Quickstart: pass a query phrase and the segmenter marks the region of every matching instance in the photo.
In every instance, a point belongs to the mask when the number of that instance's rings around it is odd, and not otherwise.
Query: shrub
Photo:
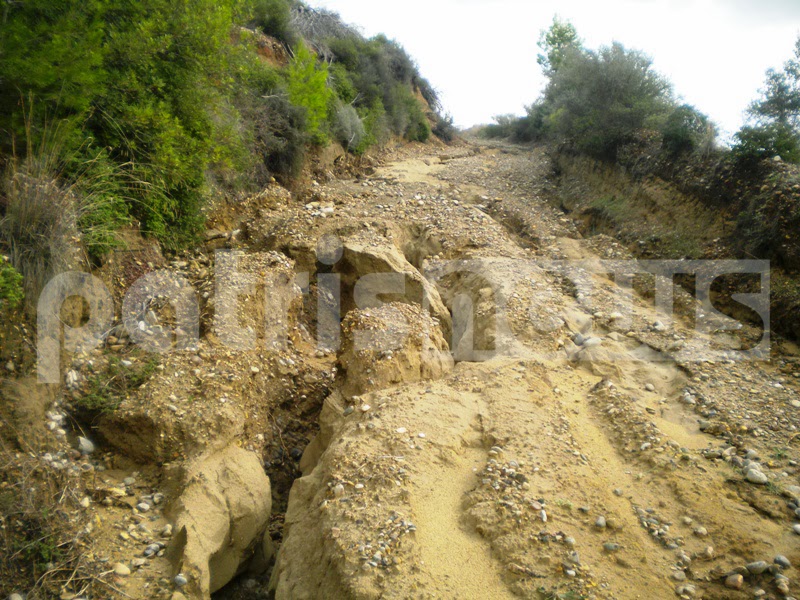
[[[567,50],[558,69],[554,73],[545,92],[545,101],[549,113],[547,126],[551,133],[570,143],[578,150],[602,159],[614,159],[620,147],[634,138],[635,133],[647,125],[652,125],[665,116],[672,102],[670,84],[651,69],[652,61],[641,52],[625,49],[619,42],[596,51]]]
[[[518,142],[530,142],[537,141],[543,138],[546,132],[545,127],[547,115],[547,106],[540,102],[532,105],[526,108],[527,115],[517,120],[513,127],[512,138]]]
[[[519,119],[516,115],[509,114],[507,115],[498,115],[494,117],[495,123],[485,126],[480,133],[481,136],[489,139],[506,139],[512,137],[515,122]]]
[[[288,85],[289,99],[293,104],[303,107],[306,111],[306,127],[315,143],[324,143],[324,134],[321,128],[326,119],[331,92],[327,85],[328,71],[326,63],[319,63],[307,47],[301,42],[296,48],[294,57],[288,69]]]
[[[337,106],[333,121],[333,136],[348,150],[355,150],[361,148],[366,136],[366,131],[363,123],[356,109],[350,103]]]
[[[2,182],[2,192],[6,203],[4,216],[0,221],[0,238],[9,255],[11,264],[23,277],[25,296],[34,304],[47,281],[55,274],[76,268],[79,263],[76,253],[79,238],[78,221],[78,200],[71,189],[59,183],[47,169],[47,165],[38,164],[30,155],[24,162],[10,164]]]
[[[766,74],[765,86],[761,93],[761,97],[752,103],[748,110],[751,121],[736,134],[737,141],[734,147],[734,156],[742,162],[754,162],[764,158],[779,156],[787,162],[800,163],[800,37],[795,46],[794,57],[786,62],[781,70],[769,69]]]
[[[359,151],[364,151],[367,147],[375,144],[380,145],[385,143],[391,138],[391,131],[385,109],[380,99],[376,99],[371,107],[359,109],[365,129],[366,134],[363,144]]]
[[[24,299],[23,280],[22,276],[10,263],[8,257],[2,256],[0,259],[0,307],[14,309],[18,307]]]
[[[298,43],[298,37],[292,26],[291,6],[288,0],[255,0],[252,11],[252,23],[265,34],[281,41],[291,47]]]
[[[508,139],[515,142],[524,143],[540,140],[544,132],[544,119],[543,112],[537,104],[527,108],[528,114],[522,118],[515,115],[501,115],[493,117],[496,122],[483,128],[479,136],[491,139]]]
[[[415,120],[409,127],[406,133],[406,139],[423,143],[429,140],[432,132],[430,125],[423,115],[421,118]]]
[[[787,162],[800,163],[800,136],[790,127],[778,124],[771,124],[759,126],[745,126],[735,134],[736,141],[732,150],[733,157],[739,162],[746,165],[752,165],[763,159],[779,156]]]
[[[337,64],[344,66],[355,95],[352,102],[362,115],[366,126],[368,117],[364,114],[380,104],[384,117],[375,121],[385,121],[394,134],[413,141],[425,141],[430,137],[431,129],[423,110],[423,105],[411,92],[415,88],[435,112],[440,105],[435,91],[428,81],[420,76],[417,67],[401,46],[383,36],[366,40],[359,36],[350,36],[343,39],[330,39],[328,44]],[[334,86],[338,92],[337,73],[334,69]]]
[[[317,54],[327,61],[331,60],[334,55],[329,44],[335,40],[361,39],[360,35],[356,29],[344,23],[338,14],[330,10],[319,8],[312,8],[302,4],[297,4],[292,11],[292,26],[306,42],[310,44]]]
[[[99,583],[99,570],[92,566],[87,556],[87,528],[90,532],[91,511],[81,510],[80,501],[86,494],[82,480],[68,469],[56,469],[42,461],[38,456],[40,449],[24,442],[22,453],[11,447],[4,440],[0,440],[0,523],[4,524],[0,530],[0,595],[7,597],[17,590],[24,589],[30,599],[56,597],[63,593],[65,580],[85,581],[85,593],[94,597],[108,597],[108,585]]]
[[[692,152],[698,149],[713,147],[713,142],[716,136],[716,130],[706,115],[702,114],[693,107],[688,105],[683,105],[674,109],[667,118],[662,129],[662,144],[665,150],[673,154],[678,154]]]
[[[448,114],[443,116],[437,115],[436,121],[432,131],[438,138],[445,142],[450,142],[454,140],[458,137],[458,131],[454,124],[453,116]]]
[[[244,111],[247,121],[251,123],[253,128],[252,152],[258,157],[260,166],[267,172],[258,179],[263,185],[270,176],[274,176],[286,186],[299,175],[303,165],[307,138],[304,108],[292,105],[284,95],[274,95],[260,102],[254,103]]]

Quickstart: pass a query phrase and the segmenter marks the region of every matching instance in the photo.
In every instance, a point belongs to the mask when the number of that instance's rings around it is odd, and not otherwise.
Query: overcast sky
[[[460,127],[489,122],[494,114],[523,113],[524,107],[539,97],[545,82],[536,61],[538,33],[549,26],[554,15],[572,21],[587,46],[593,48],[618,40],[628,47],[643,50],[653,58],[656,69],[673,81],[677,95],[711,116],[728,136],[743,124],[743,112],[762,86],[766,68],[779,67],[791,56],[800,28],[800,0],[368,0],[310,0],[309,4],[337,11],[345,21],[359,26],[367,37],[381,32],[401,43],[419,64],[423,75],[439,90],[446,110],[452,114]]]

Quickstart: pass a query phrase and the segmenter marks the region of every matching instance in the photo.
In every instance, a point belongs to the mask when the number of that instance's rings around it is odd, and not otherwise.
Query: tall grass
[[[97,258],[120,243],[116,231],[130,221],[124,191],[127,184],[120,168],[105,160],[102,151],[90,158],[86,157],[85,148],[70,151],[58,125],[33,131],[32,107],[26,117],[26,136],[24,150],[15,146],[11,157],[7,159],[0,181],[0,245],[14,267],[23,277],[23,286],[30,309],[36,304],[39,294],[49,279],[64,271],[85,269],[93,258]]]

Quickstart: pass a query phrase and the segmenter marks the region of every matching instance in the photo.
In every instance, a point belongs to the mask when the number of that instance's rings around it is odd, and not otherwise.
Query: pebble
[[[672,573],[672,577],[674,581],[682,582],[686,580],[686,575],[684,571],[680,570]]]
[[[78,449],[82,454],[87,455],[94,453],[96,449],[95,444],[88,439],[84,437],[78,437]]]
[[[694,534],[698,537],[704,538],[703,537],[708,537],[708,532],[706,528],[704,527],[699,527],[694,530]]]
[[[793,530],[795,534],[800,535],[800,524],[796,524],[793,526]]]
[[[603,544],[604,551],[605,550],[609,552],[615,552],[621,549],[621,547],[619,544],[611,542],[607,542]]]
[[[606,528],[607,524],[605,517],[601,516],[596,520],[595,525],[596,527],[602,529]]]
[[[122,563],[116,563],[113,567],[113,571],[117,576],[126,577],[130,575],[131,571],[129,567]]]
[[[746,565],[746,568],[749,573],[755,575],[760,575],[764,573],[769,567],[768,563],[764,561],[758,561]]]
[[[695,586],[691,585],[683,585],[676,588],[676,594],[683,597],[688,597],[692,598],[696,596],[696,590]]]
[[[131,566],[134,568],[139,568],[144,566],[148,563],[145,559],[139,558],[133,558],[131,562]]]
[[[172,524],[168,524],[162,529],[161,533],[161,537],[168,538],[172,536],[173,528]]]
[[[779,555],[774,558],[774,563],[783,569],[790,569],[792,565],[788,558],[782,555]]]
[[[730,589],[738,590],[741,589],[744,583],[744,579],[742,575],[738,574],[732,574],[726,578],[725,582],[725,586]]]
[[[151,510],[151,506],[144,502],[142,502],[136,505],[136,509],[140,512],[145,513],[150,511]]]
[[[767,484],[769,480],[767,476],[759,470],[754,468],[751,468],[746,472],[745,477],[747,481],[759,485],[763,485]]]
[[[80,502],[80,506],[85,509],[88,509],[91,505],[91,500],[88,496],[83,498]]]
[[[145,549],[143,553],[145,557],[150,557],[154,556],[161,550],[161,546],[157,544],[149,544]]]
[[[179,587],[183,587],[188,584],[188,580],[185,575],[181,574],[177,574],[179,575],[176,575],[173,581],[174,581],[175,585]]]
[[[334,497],[338,498],[342,496],[344,494],[345,490],[344,486],[340,483],[333,487],[333,491]]]
[[[649,392],[655,392],[656,390],[655,386],[653,384],[649,383],[645,385],[645,389]]]
[[[8,600],[24,600],[23,596],[22,595],[17,593],[12,593],[8,598]]]

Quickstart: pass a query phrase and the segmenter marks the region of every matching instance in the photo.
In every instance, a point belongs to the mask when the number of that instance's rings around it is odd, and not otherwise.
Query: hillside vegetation
[[[763,88],[748,109],[748,123],[737,132],[729,149],[716,143],[717,128],[707,116],[678,99],[671,83],[652,68],[652,60],[640,51],[627,48],[617,42],[595,50],[584,47],[573,25],[556,18],[550,28],[542,33],[538,60],[548,79],[546,88],[524,117],[500,116],[481,132],[485,138],[506,138],[516,142],[543,142],[555,147],[555,166],[561,181],[592,178],[588,186],[580,186],[578,207],[592,220],[601,219],[650,257],[671,258],[756,258],[772,260],[774,307],[778,330],[800,336],[800,324],[794,316],[800,307],[800,246],[796,238],[800,217],[800,38],[793,55],[781,68],[768,70]],[[660,226],[649,226],[641,214],[656,210],[657,201],[642,191],[652,186],[664,188],[656,194],[680,194],[684,205],[697,203],[721,221],[734,224],[717,237],[706,235],[716,228],[702,218],[690,227],[679,226],[666,214],[653,214],[651,221],[660,221]],[[597,174],[615,166],[631,183],[618,190],[597,180]],[[670,211],[684,211],[673,199]],[[594,168],[584,161],[597,161]]]
[[[78,238],[93,259],[119,244],[115,232],[132,223],[171,249],[186,247],[201,230],[203,203],[214,194],[236,195],[261,189],[273,176],[288,186],[299,173],[307,149],[337,141],[355,155],[395,137],[426,142],[433,126],[444,138],[453,132],[448,120],[440,117],[436,93],[401,46],[383,36],[367,39],[332,12],[312,9],[294,0],[145,0],[141,2],[63,1],[35,0],[4,6],[0,52],[0,158],[3,168],[0,244],[16,270],[22,271],[31,297],[47,275],[58,270],[65,254],[62,246]],[[284,48],[289,63],[265,56],[265,35],[276,39]]]

